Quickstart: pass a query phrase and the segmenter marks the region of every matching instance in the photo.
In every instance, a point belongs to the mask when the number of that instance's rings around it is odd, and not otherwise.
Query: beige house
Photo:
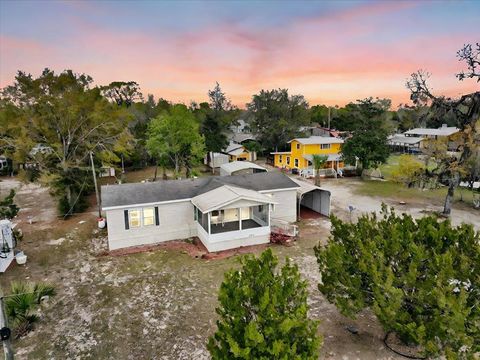
[[[106,215],[108,234],[108,242],[110,250],[134,246],[153,244],[178,239],[184,239],[197,236],[209,251],[219,251],[238,247],[269,243],[272,222],[279,221],[290,223],[297,220],[297,194],[298,184],[282,173],[256,173],[236,176],[208,177],[193,179],[102,186],[102,208]]]

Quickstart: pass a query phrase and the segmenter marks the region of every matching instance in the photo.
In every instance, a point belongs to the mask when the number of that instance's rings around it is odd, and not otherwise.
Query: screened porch
[[[251,229],[269,226],[270,222],[269,216],[270,214],[269,208],[270,204],[260,204],[262,205],[247,206],[215,210],[203,214],[196,206],[195,209],[195,219],[207,234],[214,234]]]

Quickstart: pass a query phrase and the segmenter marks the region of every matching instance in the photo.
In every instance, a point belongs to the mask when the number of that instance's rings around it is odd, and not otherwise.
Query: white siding
[[[262,191],[262,193],[270,195],[271,194],[273,201],[278,203],[274,205],[274,210],[271,214],[271,219],[276,219],[283,220],[289,222],[295,222],[297,219],[297,197],[296,188],[291,190],[287,190],[271,192],[271,193]]]
[[[270,228],[269,226],[222,233],[216,234],[212,234],[209,236],[201,226],[197,224],[198,232],[198,236],[209,252],[214,252],[246,246],[256,245],[269,243],[270,239]]]
[[[136,228],[125,230],[124,209],[106,211],[109,246],[109,250],[141,245],[158,243],[171,240],[180,239],[184,239],[197,235],[196,227],[194,221],[194,215],[193,206],[190,201],[157,205],[159,212],[159,219],[160,225]]]

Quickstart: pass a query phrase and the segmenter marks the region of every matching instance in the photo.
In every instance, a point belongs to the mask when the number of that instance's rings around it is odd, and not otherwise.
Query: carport
[[[302,208],[305,208],[321,215],[328,216],[330,215],[330,198],[331,194],[330,191],[322,189],[310,183],[300,180],[292,178],[292,180],[300,186],[297,190],[297,218],[301,219],[301,212]]]
[[[262,172],[267,172],[267,169],[254,163],[247,161],[235,161],[227,163],[220,165],[220,176],[238,175],[255,173]]]

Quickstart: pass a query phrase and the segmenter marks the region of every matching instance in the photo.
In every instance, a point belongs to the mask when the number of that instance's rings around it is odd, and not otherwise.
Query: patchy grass
[[[392,178],[392,174],[395,170],[398,167],[400,158],[400,157],[405,154],[392,154],[388,158],[386,163],[379,166],[379,168],[383,177],[387,180],[391,180]],[[421,156],[417,155],[408,155],[414,158],[418,161],[424,164],[424,161]],[[432,159],[429,164],[429,170],[433,170],[436,166]]]
[[[391,179],[392,175],[392,173],[398,165],[399,163],[399,159],[401,155],[397,155],[393,154],[394,155],[390,155],[386,163],[381,165],[380,166],[379,168],[383,177],[384,176],[385,179]]]
[[[360,195],[364,195],[374,197],[381,197],[398,201],[428,201],[436,205],[443,204],[447,191],[447,187],[443,187],[436,189],[427,189],[409,188],[400,183],[389,181],[363,180],[359,186],[355,188],[355,192]],[[454,202],[459,202],[472,203],[473,195],[469,190],[457,188],[455,192]]]

